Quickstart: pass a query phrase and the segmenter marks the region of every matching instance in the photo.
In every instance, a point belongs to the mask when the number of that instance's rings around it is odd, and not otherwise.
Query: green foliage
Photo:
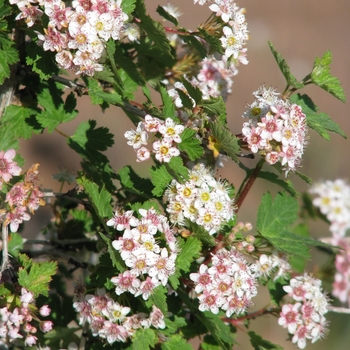
[[[133,336],[131,349],[134,350],[148,350],[153,348],[156,344],[158,339],[155,330],[149,328],[147,329],[138,329]]]
[[[280,277],[279,279],[275,281],[271,279],[268,281],[267,286],[268,289],[270,294],[271,302],[272,303],[277,307],[280,303],[282,299],[287,293],[284,291],[283,286],[287,285],[288,283],[283,281]]]
[[[177,349],[186,350],[191,350],[193,349],[191,345],[187,343],[187,341],[180,335],[173,335],[161,345],[161,349],[164,350],[179,350]]]
[[[125,269],[125,264],[123,260],[121,258],[119,252],[118,252],[113,248],[111,239],[103,234],[101,232],[100,235],[104,242],[106,243],[108,252],[113,265],[120,273],[124,272],[126,268]],[[94,280],[98,280],[99,279],[104,277],[99,275],[99,271],[96,271],[96,273],[94,276]],[[108,265],[107,256],[103,258],[103,262],[107,267]],[[110,268],[107,269],[110,270]],[[108,277],[110,276],[105,276]]]
[[[30,117],[37,115],[38,111],[29,107],[26,107],[14,105],[9,105],[6,109],[4,114],[1,120],[1,124],[3,124],[2,129],[6,124],[6,127],[13,129],[13,134],[16,139],[22,138],[25,139],[29,139],[33,133],[38,133],[41,131],[36,129],[31,125],[30,121]]]
[[[154,185],[154,189],[152,190],[152,194],[157,197],[161,197],[169,184],[172,180],[173,178],[171,174],[169,174],[165,165],[161,165],[159,166],[154,166],[150,169],[151,177],[152,184]]]
[[[344,138],[346,138],[346,135],[337,123],[332,120],[328,115],[324,113],[318,112],[318,109],[311,99],[306,95],[297,94],[292,96],[290,100],[295,103],[301,106],[304,114],[305,113],[307,121],[307,125],[312,129],[316,131],[320,136],[327,140],[330,140],[330,136],[328,132],[333,132],[340,135]]]
[[[8,246],[8,250],[10,255],[16,257],[17,257],[19,253],[23,247],[23,239],[21,235],[17,233],[14,232],[10,234],[10,236]]]
[[[48,80],[53,74],[58,74],[59,70],[55,61],[55,53],[50,51],[45,51],[42,47],[37,44],[37,42],[31,41],[26,47],[26,63],[32,67],[33,71],[39,74],[40,79],[44,80]]]
[[[172,317],[168,317],[164,319],[166,326],[167,327],[163,330],[162,331],[163,334],[167,336],[178,332],[181,327],[186,326],[186,319],[183,317],[179,317],[175,315]],[[173,320],[169,319],[172,318],[173,318]]]
[[[309,247],[312,246],[329,246],[328,245],[316,240],[307,237],[303,237],[290,232],[289,226],[297,220],[298,204],[294,198],[282,193],[277,194],[275,199],[273,202],[271,194],[268,193],[263,196],[258,212],[257,229],[261,235],[265,238],[278,250],[282,252],[304,258],[309,258]]]
[[[210,46],[209,53],[212,53],[217,52],[223,54],[224,52],[220,39],[210,34],[205,30],[201,28],[198,28],[199,34],[199,36],[206,40],[206,41],[209,45]]]
[[[129,166],[125,166],[120,170],[118,174],[118,178],[122,186],[123,190],[128,192],[133,193],[145,198],[152,198],[152,192],[153,187],[151,182],[147,179],[142,178],[136,174],[136,172]]]
[[[160,85],[159,88],[160,93],[161,95],[163,106],[163,114],[164,118],[172,118],[172,120],[175,116],[175,105],[172,99],[169,95],[166,88],[165,87]]]
[[[296,89],[300,89],[304,87],[304,85],[302,82],[298,82],[294,75],[290,72],[290,68],[285,60],[281,55],[281,54],[277,52],[271,42],[268,42],[270,48],[281,71],[285,78],[287,82],[288,86],[292,87]]]
[[[320,58],[316,57],[311,74],[311,82],[320,87],[331,94],[335,97],[345,103],[346,99],[345,94],[340,82],[338,78],[335,77],[330,74],[330,65],[332,61],[332,55],[330,51],[328,51]]]
[[[226,105],[222,97],[221,96],[216,98],[211,97],[210,99],[201,101],[200,105],[203,109],[205,113],[206,113],[210,116],[217,116],[218,118],[222,124],[226,124]]]
[[[18,283],[28,291],[33,293],[36,298],[40,294],[48,296],[49,287],[49,283],[56,272],[57,268],[57,261],[43,262],[34,262],[33,260],[22,254],[19,254],[18,256],[22,266],[18,272]]]
[[[186,128],[181,134],[180,136],[182,140],[182,142],[178,144],[178,146],[179,150],[185,152],[189,158],[191,160],[195,160],[200,158],[204,152],[199,139],[196,138],[196,131],[192,129]]]
[[[0,85],[3,84],[4,80],[9,77],[10,77],[10,69],[11,65],[16,63],[19,59],[18,55],[18,51],[14,48],[8,45],[10,41],[11,45],[12,43],[10,40],[8,41],[0,35]]]
[[[41,91],[38,96],[38,101],[39,105],[43,108],[42,112],[37,114],[36,118],[43,128],[47,128],[48,132],[52,133],[56,127],[62,123],[71,121],[78,115],[78,111],[75,110],[76,104],[76,100],[72,92],[67,96],[65,101],[62,100],[61,96],[63,92],[61,87],[60,87],[51,80],[47,83],[44,83]]]
[[[164,315],[167,315],[167,309],[168,311],[167,302],[167,292],[168,294],[167,288],[161,285],[154,289],[151,294],[149,298],[146,302],[147,307],[151,309],[153,304],[154,305],[161,310]]]
[[[135,4],[136,0],[123,0],[121,3],[121,7],[124,13],[129,14],[130,14],[134,11],[135,7]]]
[[[157,10],[156,8],[157,13],[165,19],[169,21],[175,25],[176,27],[178,24],[178,22],[176,18],[174,17],[161,6],[158,5]]]
[[[250,338],[250,341],[254,349],[255,350],[283,350],[283,348],[281,346],[274,344],[269,341],[265,340],[254,332],[253,331],[249,331],[248,334]]]
[[[139,24],[142,29],[146,32],[149,39],[154,42],[155,46],[161,51],[163,55],[166,55],[166,60],[172,63],[173,59],[172,49],[169,42],[167,38],[162,25],[158,22],[152,20],[151,17],[146,14],[146,9],[144,3],[140,0],[136,0],[136,6],[135,10],[137,14],[137,16],[140,20]]]
[[[223,123],[218,120],[210,124],[210,128],[212,134],[216,140],[215,143],[219,144],[220,153],[227,154],[230,158],[236,162],[238,162],[237,154],[241,153],[240,152],[240,148],[238,143],[239,139],[233,135]]]

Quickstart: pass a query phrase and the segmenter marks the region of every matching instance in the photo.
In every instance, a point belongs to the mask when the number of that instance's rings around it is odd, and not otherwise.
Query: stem
[[[59,134],[64,137],[68,139],[70,136],[59,130],[60,129],[55,128],[54,130]]]
[[[265,160],[261,159],[257,164],[255,168],[251,174],[248,179],[246,179],[242,189],[239,192],[236,198],[236,208],[235,212],[237,213],[241,206],[244,200],[252,186],[259,173],[263,166]]]
[[[329,306],[329,311],[332,312],[337,313],[350,314],[350,309],[348,308],[339,307]]]
[[[6,270],[9,264],[8,251],[8,225],[2,225],[2,263],[0,273],[0,280],[3,271]]]
[[[280,311],[282,309],[278,308],[274,308],[268,307],[270,308],[264,308],[255,312],[248,314],[238,318],[233,319],[225,317],[221,319],[225,322],[226,322],[230,323],[234,325],[237,323],[241,322],[248,319],[253,319],[259,316],[261,316],[267,314],[272,314]]]

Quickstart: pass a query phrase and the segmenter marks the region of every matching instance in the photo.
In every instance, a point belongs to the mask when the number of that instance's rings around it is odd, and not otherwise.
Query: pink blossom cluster
[[[198,295],[200,311],[210,311],[216,315],[220,308],[226,312],[226,316],[229,317],[233,314],[238,315],[245,312],[254,303],[250,300],[257,295],[256,280],[253,266],[246,261],[242,254],[238,252],[233,248],[229,251],[223,248],[212,256],[212,263],[211,267],[201,263],[198,273],[191,273],[190,278],[195,284],[195,291]]]
[[[179,156],[180,152],[176,145],[182,142],[180,135],[184,130],[184,126],[175,123],[174,119],[168,118],[164,121],[158,118],[146,115],[143,121],[139,122],[136,130],[127,131],[124,135],[127,140],[127,144],[133,147],[137,155],[137,162],[141,162],[150,159],[151,151],[145,147],[148,144],[149,132],[155,136],[160,135],[160,138],[153,141],[153,148],[152,153],[154,153],[156,159],[160,162],[169,162],[172,157]]]
[[[291,271],[291,267],[287,260],[287,256],[284,255],[272,254],[271,255],[261,254],[258,260],[255,262],[256,274],[257,277],[263,277],[268,278],[274,275],[274,280],[276,280],[280,277],[285,277]]]
[[[322,288],[322,282],[318,279],[312,277],[306,274],[291,279],[289,285],[282,287],[294,301],[294,302],[283,305],[278,324],[287,329],[292,336],[292,342],[297,345],[300,349],[304,349],[308,341],[314,342],[326,335],[327,329],[327,322],[324,315],[328,312],[328,299]]]
[[[17,232],[20,224],[24,221],[30,220],[30,216],[27,210],[33,214],[41,205],[45,205],[44,196],[37,184],[39,174],[38,170],[39,164],[34,164],[25,174],[23,180],[16,183],[9,189],[7,191],[5,200],[6,206],[0,210],[0,221],[4,226],[9,225],[11,232]],[[3,185],[2,181],[7,182],[11,179],[12,175],[20,175],[21,169],[13,159],[16,153],[15,150],[11,149],[5,152],[1,151],[0,154],[0,184]]]
[[[116,285],[115,291],[118,296],[125,292],[129,292],[136,297],[141,295],[144,300],[148,300],[154,289],[161,285],[165,286],[167,284],[169,277],[175,273],[175,263],[178,252],[174,230],[170,228],[167,218],[152,209],[147,210],[143,209],[139,209],[140,218],[135,217],[132,211],[121,212],[117,210],[113,218],[107,221],[107,226],[112,226],[118,231],[123,231],[123,235],[112,242],[113,247],[119,252],[128,269],[110,280]]]
[[[114,40],[120,40],[123,34],[123,26],[128,17],[121,9],[121,4],[122,0],[73,0],[70,7],[66,7],[65,1],[57,0],[11,0],[10,4],[16,4],[21,12],[16,18],[17,20],[24,19],[29,27],[33,26],[36,21],[45,13],[49,19],[47,28],[44,28],[44,33],[38,33],[38,38],[42,45],[45,51],[57,52],[56,57],[56,61],[62,68],[73,70],[78,74],[93,75],[95,71],[102,71],[103,67],[100,61],[103,57],[105,49],[105,43],[111,38]]]
[[[254,93],[255,97],[255,101],[249,105],[243,116],[250,121],[243,123],[242,133],[249,149],[254,153],[258,153],[266,158],[267,163],[272,164],[280,163],[285,171],[285,176],[290,171],[295,171],[300,164],[306,143],[307,133],[306,117],[300,106],[281,99],[275,89],[262,86]]]
[[[235,71],[239,62],[245,64],[247,63],[246,54],[247,49],[244,47],[249,39],[249,33],[244,15],[246,11],[244,8],[240,8],[234,0],[194,0],[194,3],[199,3],[200,5],[209,4],[209,9],[217,15],[225,24],[223,28],[223,36],[220,38],[222,46],[225,50],[225,56],[233,71]]]
[[[0,308],[0,345],[3,340],[6,343],[12,343],[19,339],[24,339],[24,344],[27,346],[32,346],[36,344],[38,339],[35,335],[37,332],[37,328],[31,323],[34,321],[39,323],[40,330],[45,333],[50,331],[54,324],[50,321],[41,321],[37,315],[37,308],[34,303],[35,301],[33,294],[22,287],[20,297],[14,296],[16,297],[11,296],[12,300],[7,300],[7,306]],[[39,309],[40,316],[45,317],[49,316],[51,312],[50,308],[46,304]],[[13,298],[19,299],[18,301]]]
[[[137,313],[127,317],[131,310],[130,307],[123,306],[111,298],[109,294],[103,289],[98,289],[94,295],[90,294],[85,295],[79,294],[75,294],[73,306],[78,313],[79,320],[79,324],[83,325],[86,321],[89,325],[93,336],[106,339],[109,344],[116,342],[126,342],[134,333],[137,329],[154,327],[160,329],[165,329],[164,316],[160,309],[153,305],[152,311],[148,317],[143,313]]]
[[[225,57],[222,57],[222,60],[217,60],[214,56],[210,56],[199,62],[200,70],[196,77],[193,77],[191,80],[187,79],[192,85],[200,89],[202,93],[202,99],[206,100],[212,97],[216,98],[220,96],[226,101],[229,93],[232,93],[233,77],[239,71],[232,72],[232,70],[226,68]],[[190,97],[186,88],[182,82],[176,82],[173,89],[169,89],[168,94],[173,98],[176,108],[182,108],[183,104],[181,99],[177,90],[180,90],[186,94],[191,101],[194,108],[196,105],[194,99]]]
[[[349,238],[345,237],[347,232],[350,228],[350,185],[344,180],[338,179],[334,181],[327,181],[314,184],[309,192],[315,196],[313,203],[330,222],[330,230],[332,234],[332,244],[343,248],[342,250],[338,250],[336,255],[335,262],[336,272],[334,278],[332,295],[338,298],[341,302],[350,304],[350,245]]]
[[[234,208],[233,201],[229,195],[229,185],[224,181],[216,180],[210,171],[202,164],[197,164],[189,173],[189,181],[182,183],[178,183],[174,178],[165,193],[168,203],[166,210],[170,215],[170,222],[185,225],[185,220],[187,219],[201,226],[212,235],[216,233],[225,223],[233,217],[234,213]]]

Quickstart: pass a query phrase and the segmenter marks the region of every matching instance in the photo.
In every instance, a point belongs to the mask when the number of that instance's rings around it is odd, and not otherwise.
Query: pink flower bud
[[[46,333],[50,331],[51,329],[52,331],[53,326],[53,322],[49,321],[44,321],[40,323],[40,328],[42,332]]]
[[[41,316],[46,317],[50,315],[51,311],[51,309],[47,306],[49,305],[44,305],[40,308],[39,312]]]
[[[254,251],[255,249],[254,245],[250,244],[248,244],[245,248],[248,253],[250,253]]]
[[[29,335],[25,340],[25,344],[28,346],[32,346],[32,345],[36,344],[37,339],[38,338],[32,335]]]
[[[247,235],[249,236],[246,236],[246,242],[251,243],[253,243],[255,241],[255,237],[251,235]]]

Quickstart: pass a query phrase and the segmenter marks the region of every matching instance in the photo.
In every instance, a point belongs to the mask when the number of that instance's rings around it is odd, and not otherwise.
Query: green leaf
[[[101,288],[101,286],[105,285],[108,280],[109,279],[114,276],[118,274],[117,273],[115,265],[119,266],[119,262],[115,261],[114,265],[111,259],[111,255],[109,253],[105,253],[100,256],[99,261],[90,277],[91,283],[96,287]],[[103,239],[107,238],[108,239],[105,235]],[[115,254],[112,255],[115,257]]]
[[[152,308],[152,305],[154,305],[161,310],[165,317],[166,317],[168,311],[166,299],[166,296],[168,292],[166,288],[165,287],[161,285],[152,291],[152,293],[149,298],[146,302],[147,307]]]
[[[178,332],[180,328],[186,326],[187,323],[185,318],[183,317],[179,317],[175,315],[173,316],[167,317],[164,319],[166,326],[166,327],[163,331],[162,329],[162,334],[169,335],[173,334]],[[169,319],[171,318],[174,318],[174,320]]]
[[[131,349],[136,350],[148,350],[152,348],[157,344],[158,340],[158,338],[155,330],[149,328],[145,329],[142,328],[137,330],[134,334],[132,338],[132,344]]]
[[[173,178],[169,173],[165,165],[160,165],[156,167],[154,166],[150,169],[151,177],[152,184],[154,185],[154,189],[152,190],[152,194],[157,197],[159,197],[163,196],[163,194],[168,185],[172,180]]]
[[[149,39],[154,42],[157,48],[161,50],[167,57],[168,60],[172,60],[173,56],[171,46],[168,40],[163,27],[161,23],[152,20],[151,17],[146,14],[146,9],[144,4],[142,0],[136,0],[136,8],[137,16],[140,20],[139,24],[142,29],[146,32]]]
[[[114,267],[121,273],[125,271],[126,267],[124,261],[121,257],[118,251],[116,251],[112,245],[112,240],[100,232],[99,234],[103,240],[107,245],[107,247],[110,259],[112,262]],[[108,264],[105,257],[103,260],[104,263]],[[96,275],[96,279],[100,278]]]
[[[203,244],[208,245],[212,247],[215,246],[215,238],[211,235],[209,234],[207,230],[206,230],[201,226],[188,220],[186,222],[186,226],[191,230],[189,231],[193,232],[194,237],[198,238]]]
[[[6,109],[1,121],[1,122],[5,124],[9,123],[14,132],[14,136],[19,139],[19,138],[28,139],[32,136],[33,132],[38,133],[41,131],[39,130],[35,130],[29,122],[31,116],[35,116],[39,111],[32,109],[28,107],[24,107],[15,105],[9,105]]]
[[[153,187],[151,182],[147,179],[142,178],[136,174],[136,172],[129,166],[125,166],[119,171],[118,176],[121,183],[123,187],[123,189],[141,196],[147,198],[152,198],[152,191]]]
[[[106,217],[109,218],[113,216],[113,213],[111,205],[111,200],[112,198],[110,193],[104,188],[100,189],[98,185],[84,177],[80,177],[82,178],[77,179],[77,183],[83,186],[86,193],[95,211],[101,219]]]
[[[175,25],[176,27],[178,24],[178,23],[177,19],[168,12],[161,6],[158,5],[157,9],[156,10],[158,14]]]
[[[107,92],[103,91],[103,90],[97,81],[92,78],[89,78],[85,80],[87,82],[88,88],[88,93],[91,99],[92,104],[97,105],[97,104],[102,105],[106,104],[105,103],[114,105],[119,106],[123,105],[123,103],[122,96],[116,92]]]
[[[187,44],[191,47],[195,49],[198,53],[200,55],[201,59],[204,59],[208,54],[206,47],[194,36],[190,35],[179,35],[180,38]],[[186,29],[181,28],[178,30],[182,31],[186,31]]]
[[[300,89],[304,87],[304,84],[298,81],[290,71],[290,68],[285,60],[281,55],[281,54],[276,51],[271,42],[268,42],[271,51],[279,67],[287,82],[288,86],[290,86],[296,89]]]
[[[187,168],[183,165],[183,161],[182,158],[178,157],[175,157],[171,158],[170,162],[166,164],[168,172],[179,182],[181,183],[185,180],[188,180],[189,178],[188,168]]]
[[[210,116],[217,116],[218,118],[222,123],[222,124],[226,124],[226,105],[224,101],[221,96],[217,98],[215,98],[211,97],[211,98],[207,100],[203,100],[200,104],[200,105],[206,113]]]
[[[238,158],[237,156],[240,152],[240,148],[238,143],[239,139],[232,134],[223,123],[218,120],[210,124],[210,127],[212,134],[216,140],[215,143],[218,143],[221,153],[227,154],[230,158],[236,162],[238,162]]]
[[[253,331],[249,331],[248,334],[250,338],[250,341],[254,349],[255,350],[283,350],[283,347],[280,346],[272,343],[269,341],[265,340],[254,332]]]
[[[346,138],[346,134],[342,130],[339,125],[330,118],[327,114],[318,112],[317,106],[313,102],[307,95],[296,94],[291,96],[290,100],[295,103],[302,107],[302,111],[306,116],[307,124],[310,128],[314,130],[322,137],[327,140],[330,140],[330,136],[328,132],[332,132],[336,133],[340,135],[344,138]]]
[[[163,86],[159,85],[159,89],[161,96],[163,104],[163,114],[164,118],[170,118],[174,119],[175,115],[175,105],[173,101],[173,100],[168,93],[166,88]]]
[[[12,7],[7,4],[7,1],[6,4],[4,0],[0,0],[0,19],[1,19],[11,14],[12,12]]]
[[[192,109],[194,107],[194,103],[191,99],[187,93],[182,90],[178,88],[176,88],[176,90],[181,100],[183,107],[190,109]]]
[[[26,63],[32,67],[33,71],[39,74],[41,80],[47,80],[54,74],[60,73],[55,60],[55,53],[50,51],[46,51],[34,41],[30,41],[28,45],[26,45]]]
[[[9,77],[10,77],[10,66],[15,63],[18,62],[19,58],[18,51],[13,47],[4,47],[9,45],[2,40],[0,40],[0,85],[2,85],[5,79]],[[13,43],[9,40],[11,44]]]
[[[289,283],[282,281],[279,279],[276,281],[272,280],[274,279],[269,279],[268,284],[267,282],[267,287],[269,291],[271,299],[271,301],[275,306],[279,306],[282,299],[287,293],[284,291],[283,286],[287,285]]]
[[[19,254],[19,259],[23,267],[20,268],[18,272],[18,283],[28,291],[33,293],[36,298],[40,294],[48,297],[49,283],[52,279],[52,276],[56,273],[57,267],[57,262],[53,261],[49,262],[34,262],[33,260],[22,254]]]
[[[199,88],[192,85],[187,79],[183,78],[181,81],[185,87],[188,93],[193,99],[196,103],[197,104],[199,104],[202,100],[202,93]]]
[[[200,256],[200,254],[202,247],[200,240],[192,236],[190,236],[186,239],[185,243],[183,243],[183,239],[178,238],[178,242],[182,242],[179,244],[180,252],[176,260],[176,265],[177,269],[184,271],[182,272],[187,272],[190,270],[190,266],[193,261]]]
[[[0,150],[7,150],[12,148],[16,150],[20,149],[19,148],[19,142],[18,138],[16,138],[14,129],[10,123],[6,124],[8,125],[1,125],[0,130]]]
[[[287,195],[284,193],[277,194],[275,200],[273,201],[270,192],[264,195],[258,210],[257,228],[258,232],[274,246],[274,248],[282,252],[304,258],[309,258],[309,246],[330,246],[324,243],[307,237],[303,237],[288,231],[289,226],[296,221],[298,212],[298,204],[296,199]]]
[[[61,97],[62,91],[56,85],[53,81],[49,81],[47,85],[46,83],[38,96],[38,102],[44,109],[41,113],[36,116],[37,120],[43,126],[41,127],[47,128],[49,133],[52,133],[56,127],[62,123],[70,121],[74,119],[78,115],[78,111],[75,110],[76,104],[76,100],[72,91],[67,97],[64,103]]]
[[[198,37],[199,36],[206,40],[210,47],[209,53],[212,53],[217,52],[223,54],[224,52],[220,39],[214,36],[207,33],[204,29],[200,28],[198,28],[199,33]]]
[[[180,136],[182,140],[182,142],[178,144],[178,149],[181,151],[185,152],[191,161],[198,159],[202,156],[204,151],[202,147],[201,146],[201,142],[196,136],[196,131],[192,129],[188,128],[186,128],[181,134]]]
[[[266,171],[260,171],[258,175],[258,177],[266,180],[270,182],[278,185],[283,189],[289,193],[293,196],[297,196],[298,194],[298,192],[293,188],[293,184],[289,181],[286,181],[279,178],[277,174]]]
[[[17,233],[11,233],[9,238],[8,247],[9,254],[15,257],[17,257],[21,249],[22,250],[23,248],[23,239],[21,235]]]
[[[161,212],[161,210],[159,206],[159,203],[154,200],[150,200],[142,203],[138,202],[132,204],[128,204],[130,207],[130,209],[136,212],[140,211],[138,210],[140,209],[144,209],[148,210],[153,208],[154,209],[159,212]]]
[[[338,78],[335,77],[330,74],[330,65],[332,61],[332,52],[328,51],[320,58],[316,57],[311,75],[311,79],[313,83],[328,92],[335,97],[343,102],[347,101],[346,100],[345,94],[340,82]]]
[[[185,350],[193,350],[193,348],[181,335],[177,334],[170,337],[170,339],[169,339],[163,343],[162,342],[161,349],[164,350],[180,350],[178,349]]]
[[[134,11],[135,7],[135,4],[136,0],[123,0],[120,5],[124,13],[129,14],[130,14]]]
[[[198,312],[195,316],[201,321],[208,331],[214,338],[221,347],[223,349],[231,350],[232,346],[235,342],[234,337],[236,336],[231,331],[229,326],[224,323],[221,319],[219,315],[216,315],[210,312]]]

